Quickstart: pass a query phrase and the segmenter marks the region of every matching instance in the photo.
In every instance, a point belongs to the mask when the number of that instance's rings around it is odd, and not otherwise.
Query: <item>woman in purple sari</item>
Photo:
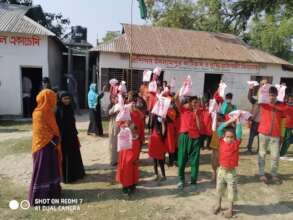
[[[32,206],[39,205],[50,205],[50,200],[56,198],[60,198],[61,191],[60,180],[61,182],[62,153],[60,145],[60,136],[59,129],[56,122],[54,111],[56,107],[57,99],[55,92],[49,89],[43,89],[38,95],[36,99],[37,101],[37,106],[33,113],[33,124],[32,145],[33,167],[32,179],[29,192],[29,201]],[[47,199],[49,202],[45,204],[38,204],[38,199]]]

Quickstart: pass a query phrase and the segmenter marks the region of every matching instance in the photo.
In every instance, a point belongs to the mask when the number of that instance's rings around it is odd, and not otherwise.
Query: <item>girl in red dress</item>
[[[121,183],[123,188],[122,189],[123,193],[127,194],[129,195],[133,193],[135,189],[139,179],[139,168],[138,163],[141,146],[139,136],[137,132],[137,128],[133,125],[132,134],[132,146],[129,148],[123,148],[119,150],[118,163],[116,176],[116,180]],[[121,129],[128,127],[128,122],[121,124]]]
[[[154,171],[156,176],[156,180],[160,180],[162,181],[166,180],[165,169],[164,165],[165,161],[165,154],[167,150],[165,143],[165,124],[162,118],[158,116],[152,114],[151,119],[151,134],[148,147],[149,149],[148,153],[150,157],[154,159]],[[158,169],[158,164],[159,164],[161,171],[162,178],[161,179],[159,178]]]
[[[168,110],[166,118],[166,136],[165,143],[169,155],[168,166],[173,166],[176,159],[177,143],[177,132],[176,123],[178,116],[178,111],[176,107],[174,102],[171,102],[171,105],[169,109]]]

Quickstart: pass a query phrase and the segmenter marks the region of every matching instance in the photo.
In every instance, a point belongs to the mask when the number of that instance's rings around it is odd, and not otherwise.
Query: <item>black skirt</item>
[[[62,148],[62,152],[63,162],[62,160],[63,168],[63,182],[66,183],[70,183],[83,178],[85,174],[84,168],[82,160],[81,153],[79,148],[80,146],[79,141],[77,136],[73,136],[75,137],[70,137],[74,140],[62,139],[62,145],[61,143]]]

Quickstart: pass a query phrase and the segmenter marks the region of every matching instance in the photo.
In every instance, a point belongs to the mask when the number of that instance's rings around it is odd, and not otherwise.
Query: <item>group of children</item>
[[[110,138],[111,164],[116,165],[113,152],[119,150],[116,180],[123,185],[123,192],[130,194],[134,192],[139,179],[139,157],[142,146],[145,142],[145,128],[149,128],[149,137],[147,141],[148,154],[153,160],[155,179],[159,181],[166,181],[165,164],[178,166],[178,189],[182,189],[186,186],[185,169],[188,161],[191,169],[191,177],[190,184],[192,188],[196,189],[199,170],[200,150],[207,148],[211,149],[212,179],[217,182],[218,202],[214,209],[216,215],[221,209],[221,201],[227,187],[230,204],[225,216],[232,217],[233,203],[237,198],[237,174],[236,169],[238,165],[243,123],[252,121],[252,115],[238,109],[232,102],[233,95],[229,93],[224,96],[221,82],[218,89],[211,100],[204,100],[185,91],[191,88],[191,83],[185,83],[178,93],[174,93],[172,86],[158,80],[160,73],[156,68],[150,75],[149,79],[143,82],[138,93],[131,92],[127,93],[125,83],[123,89],[117,80],[111,82],[110,98],[111,102],[109,110],[111,116],[114,116],[111,123],[117,126],[116,132],[112,132]],[[279,91],[272,85],[268,91],[270,99],[268,103],[258,103],[260,118],[258,129],[260,142],[258,161],[260,180],[268,184],[268,178],[264,172],[264,160],[267,147],[271,147],[272,170],[271,174],[273,183],[281,183],[280,179],[277,174],[279,155],[279,148],[281,144],[281,120],[285,119],[286,130],[281,151],[282,155],[286,153],[292,141],[293,99],[292,94],[288,94],[286,102],[281,103],[276,100]],[[165,113],[158,111],[158,106]],[[166,154],[170,156],[166,162]],[[159,176],[158,166],[161,172]]]
[[[173,83],[160,82],[160,67],[153,71],[148,71],[139,92],[127,91],[125,82],[114,79],[110,80],[109,131],[109,139],[111,166],[117,166],[116,179],[122,184],[124,193],[129,194],[134,192],[139,180],[139,159],[142,146],[147,143],[149,157],[153,160],[155,179],[159,181],[166,181],[165,164],[178,166],[178,189],[183,189],[187,184],[185,176],[185,171],[188,161],[191,169],[190,177],[190,186],[196,190],[199,170],[200,153],[201,149],[211,149],[212,180],[216,181],[218,199],[213,211],[216,215],[221,209],[222,198],[227,188],[229,203],[229,208],[225,214],[226,217],[231,217],[233,213],[233,203],[237,198],[237,174],[236,169],[238,165],[243,123],[250,123],[251,127],[248,148],[248,152],[252,151],[252,143],[255,136],[259,136],[258,164],[260,181],[266,184],[271,180],[279,185],[282,181],[278,175],[278,167],[280,156],[286,155],[293,138],[293,94],[287,93],[286,97],[280,100],[278,88],[270,85],[265,80],[249,88],[249,100],[253,105],[252,114],[238,109],[232,102],[233,96],[230,92],[224,95],[226,85],[222,81],[211,100],[202,99],[192,94],[191,89],[192,83],[189,77],[185,80],[181,89],[175,93]],[[29,197],[31,204],[34,205],[35,199],[60,197],[60,181],[67,183],[72,182],[83,177],[85,173],[80,152],[80,146],[72,105],[72,96],[66,92],[59,93],[59,101],[55,92],[49,89],[42,89],[36,100],[38,105],[33,114],[33,146],[32,146],[34,165]],[[93,85],[88,99],[93,103],[92,113],[94,113],[100,98]],[[265,158],[268,146],[270,147],[271,161],[271,175],[265,173]],[[262,98],[266,92],[267,100],[263,103]],[[50,173],[45,167],[51,167]],[[168,161],[165,160],[168,153]]]

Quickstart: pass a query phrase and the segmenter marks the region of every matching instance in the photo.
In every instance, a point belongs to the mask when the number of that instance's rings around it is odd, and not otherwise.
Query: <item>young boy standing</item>
[[[228,210],[224,214],[226,218],[231,218],[233,215],[233,204],[237,199],[237,180],[236,167],[238,166],[239,156],[239,148],[241,143],[242,129],[241,125],[239,122],[239,115],[237,118],[233,118],[222,124],[218,129],[218,136],[220,137],[219,144],[219,166],[217,174],[217,186],[218,200],[217,204],[214,209],[214,214],[218,214],[221,209],[222,196],[223,197],[227,188],[229,202],[229,206]],[[236,122],[236,132],[235,128],[230,125]]]
[[[273,183],[281,184],[281,179],[279,178],[277,173],[279,161],[280,142],[281,132],[281,120],[283,115],[286,108],[284,104],[277,102],[278,91],[277,88],[272,86],[269,90],[269,104],[260,104],[260,108],[261,114],[260,122],[258,130],[259,134],[260,142],[258,158],[258,162],[259,170],[260,181],[266,184],[268,183],[268,179],[265,174],[265,159],[266,153],[268,146],[270,146],[271,158],[271,174]]]
[[[195,106],[197,101],[197,97],[185,97],[181,104],[180,108],[180,122],[179,137],[178,144],[179,142],[178,151],[178,173],[179,181],[178,186],[177,184],[178,189],[183,189],[185,184],[185,168],[188,161],[190,161],[191,173],[191,184],[195,189],[196,187],[198,174],[200,149],[199,130],[197,126],[197,114],[193,111],[193,107]]]

